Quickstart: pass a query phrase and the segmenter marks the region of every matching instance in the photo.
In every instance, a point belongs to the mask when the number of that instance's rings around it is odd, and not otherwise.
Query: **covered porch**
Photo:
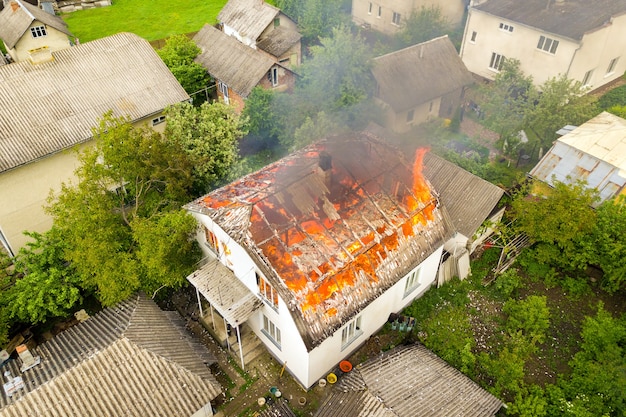
[[[240,357],[242,369],[245,369],[243,341],[247,339],[242,337],[242,327],[255,311],[263,305],[262,301],[235,276],[233,272],[216,259],[212,259],[186,278],[195,287],[200,315],[200,318],[219,343],[224,344],[230,350],[237,350]],[[203,305],[202,297],[209,305],[208,311]],[[231,336],[232,332],[237,338],[233,341]],[[248,333],[252,333],[248,328]]]

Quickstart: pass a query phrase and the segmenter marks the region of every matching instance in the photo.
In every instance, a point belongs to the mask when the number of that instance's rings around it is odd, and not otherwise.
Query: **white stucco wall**
[[[320,345],[308,352],[292,317],[282,298],[277,309],[267,303],[248,320],[248,324],[280,364],[286,364],[286,369],[303,387],[309,388],[358,348],[364,342],[384,325],[391,313],[397,313],[418,297],[435,282],[443,246],[428,257],[421,265],[420,285],[404,298],[404,291],[407,277],[403,278],[391,288],[367,306],[360,314],[362,322],[362,334],[342,350],[342,328],[338,329],[333,336],[327,339]],[[230,237],[205,214],[192,213],[201,225],[212,231],[221,243],[218,258],[255,294],[259,294],[255,274],[257,270],[253,261],[244,249]],[[280,348],[261,330],[263,326],[263,313],[281,330],[281,344]],[[207,256],[214,252],[207,246],[203,228],[199,229],[197,238]],[[224,250],[224,244],[229,250]]]
[[[29,27],[17,43],[13,49],[7,51],[16,62],[28,60],[29,58],[29,50],[44,47],[48,47],[50,51],[55,51],[65,49],[71,46],[67,35],[49,26],[47,26],[38,21],[34,21]],[[30,27],[45,26],[47,35],[35,38],[31,34]]]

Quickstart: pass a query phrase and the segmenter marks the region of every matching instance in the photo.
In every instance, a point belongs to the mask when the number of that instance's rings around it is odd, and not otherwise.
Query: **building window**
[[[229,99],[228,88],[227,84],[223,83],[222,81],[218,81],[218,89],[222,94],[224,99],[224,103],[229,104]]]
[[[271,306],[278,309],[278,294],[276,290],[256,271],[256,277],[257,283],[259,287],[259,292],[263,299]]]
[[[421,285],[420,279],[421,273],[421,268],[418,268],[409,273],[406,280],[403,299],[405,298]]]
[[[433,108],[433,104],[432,100],[429,104],[429,113],[432,112]]]
[[[477,33],[476,31],[473,31],[470,39],[470,42],[474,42],[476,41]]]
[[[499,25],[499,29],[503,31],[509,32],[513,32],[514,28],[513,26],[508,24],[504,23],[501,22]]]
[[[378,6],[378,13],[377,17],[380,18],[382,14],[382,6]]]
[[[618,62],[619,58],[620,57],[618,57],[611,60],[606,72],[607,75],[613,73]]]
[[[371,1],[369,4],[368,10],[368,14],[371,15],[372,13],[373,8],[373,4]]]
[[[280,350],[281,346],[281,333],[279,328],[265,315],[263,315],[263,326],[262,331]]]
[[[590,70],[586,72],[583,78],[582,83],[583,86],[587,86],[590,85],[591,78],[593,74],[593,70]]]
[[[219,242],[217,238],[213,232],[209,230],[206,226],[203,226],[205,237],[205,242],[207,246],[211,248],[217,253],[219,253]]]
[[[414,108],[407,113],[407,123],[411,123],[414,119],[414,112],[415,114]]]
[[[31,34],[33,38],[42,37],[47,35],[47,33],[45,27],[46,26],[41,25],[43,26],[38,26],[30,28]]]
[[[540,36],[539,41],[537,45],[537,48],[555,55],[559,42],[559,41],[549,38],[545,37],[544,35]]]
[[[393,11],[392,22],[393,24],[399,26],[401,21],[401,17],[400,13],[394,12]]]
[[[363,333],[361,325],[361,316],[358,316],[347,324],[342,330],[342,350],[344,349],[360,336]]]
[[[268,73],[268,79],[274,87],[278,85],[278,71],[277,67],[274,67],[270,69]]]
[[[504,56],[494,52],[491,57],[489,68],[494,69],[492,70],[500,71],[504,62],[505,58]]]
[[[152,122],[152,126],[155,126],[164,122],[165,122],[165,116],[163,115],[156,118],[152,119],[151,124]]]

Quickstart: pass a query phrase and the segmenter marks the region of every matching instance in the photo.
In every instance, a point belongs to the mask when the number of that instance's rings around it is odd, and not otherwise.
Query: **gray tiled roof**
[[[316,417],[364,416],[399,417],[412,417],[417,416],[440,417],[460,416],[469,417],[485,417],[494,416],[501,407],[503,403],[492,395],[423,346],[416,344],[396,348],[353,368],[351,372],[343,377],[317,412]],[[343,383],[343,379],[351,380],[351,383]],[[353,383],[360,379],[364,384]]]
[[[218,15],[218,20],[234,29],[241,35],[256,41],[264,30],[270,25],[280,12],[280,10],[262,0],[229,0],[226,5],[222,8]]]
[[[267,74],[270,69],[275,63],[273,59],[261,52],[243,44],[234,38],[207,24],[192,38],[202,51],[194,60],[204,66],[212,77],[223,82],[244,98],[248,96],[252,90]]]
[[[301,35],[296,31],[291,30],[281,27],[277,27],[257,42],[257,47],[275,57],[280,57],[301,39]]]
[[[270,283],[279,293],[290,309],[306,346],[310,349],[318,345],[440,247],[452,236],[453,230],[444,207],[440,205],[428,182],[420,177],[416,187],[412,166],[396,149],[364,133],[356,133],[336,138],[332,138],[307,147],[188,204],[187,209],[208,215],[232,238],[247,250]],[[322,160],[330,155],[332,168],[323,173]]]
[[[52,53],[54,61],[33,65],[29,61],[0,66],[0,163],[0,172],[11,169],[92,139],[92,128],[96,127],[103,114],[112,109],[114,116],[128,116],[132,122],[162,111],[165,107],[189,99],[188,95],[162,61],[148,42],[134,34],[121,33]]]
[[[16,0],[11,0],[0,13],[0,38],[5,42],[9,49],[13,48],[19,40],[29,28],[33,21],[38,21],[59,31],[71,36],[66,24],[60,17],[48,13],[37,7],[24,1]],[[10,2],[15,2],[20,6],[14,12]]]
[[[428,151],[424,158],[424,173],[440,196],[441,200],[448,212],[456,230],[470,239],[488,217],[502,197],[504,190],[497,186]]]
[[[189,337],[176,313],[162,312],[154,302],[142,294],[105,310],[83,322],[72,327],[43,344],[31,349],[32,356],[41,356],[41,363],[20,375],[19,360],[11,360],[1,368],[2,372],[9,370],[13,376],[21,375],[26,386],[9,398],[4,392],[0,392],[0,417],[45,416],[71,417],[132,416],[161,416],[165,417],[190,416],[221,393],[221,388],[206,366],[216,361],[203,347]]]
[[[612,17],[626,13],[626,1],[622,0],[566,0],[559,2],[552,0],[489,0],[473,8],[483,12],[545,31],[575,40],[581,40],[584,34],[594,30],[610,23]]]
[[[464,65],[452,43],[447,35],[375,58],[372,73],[378,85],[379,98],[390,106],[397,112],[405,111],[457,90],[474,82],[472,75]]]

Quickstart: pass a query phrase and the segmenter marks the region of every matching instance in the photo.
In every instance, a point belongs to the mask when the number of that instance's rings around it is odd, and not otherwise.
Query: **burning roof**
[[[405,162],[397,150],[365,134],[360,134],[314,144],[220,189],[216,190],[188,205],[188,209],[205,213],[248,251],[289,307],[307,346],[312,349],[436,250],[453,233],[446,215],[430,185],[422,174],[422,161],[425,149],[418,150],[412,165]]]

